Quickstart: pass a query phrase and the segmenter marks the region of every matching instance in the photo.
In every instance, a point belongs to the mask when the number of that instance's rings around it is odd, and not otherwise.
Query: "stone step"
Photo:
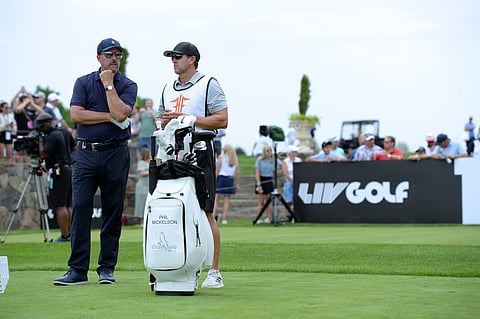
[[[255,219],[258,214],[258,195],[254,194],[255,182],[255,175],[244,175],[240,177],[240,189],[235,195],[231,197],[230,204],[230,209],[228,214],[228,218],[233,220],[238,219]],[[218,209],[217,214],[222,214],[223,201],[221,198]],[[280,177],[277,177],[278,181],[281,181]],[[281,182],[279,182],[279,187],[281,186]],[[281,189],[278,190],[281,192]]]

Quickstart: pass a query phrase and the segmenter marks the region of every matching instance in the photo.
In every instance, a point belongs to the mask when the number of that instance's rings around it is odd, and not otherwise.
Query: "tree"
[[[298,104],[299,108],[299,113],[291,114],[290,119],[291,122],[298,121],[306,121],[314,125],[319,124],[319,120],[317,116],[313,115],[308,116],[306,113],[309,107],[310,95],[310,81],[306,75],[303,75],[301,81],[300,99]]]
[[[120,72],[121,73],[126,76],[126,69],[128,61],[127,61],[129,56],[129,52],[127,48],[123,48],[123,54],[122,56],[119,70]]]
[[[310,95],[310,82],[307,76],[303,74],[301,81],[300,99],[299,102],[299,113],[303,115],[306,115],[306,113],[309,107]]]

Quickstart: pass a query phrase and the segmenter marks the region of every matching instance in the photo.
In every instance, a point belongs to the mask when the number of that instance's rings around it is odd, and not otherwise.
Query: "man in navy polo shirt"
[[[91,228],[94,196],[98,188],[100,188],[103,221],[100,236],[101,249],[99,254],[97,271],[100,284],[113,284],[115,280],[113,272],[117,263],[125,192],[130,162],[130,158],[127,142],[131,137],[129,116],[132,111],[137,95],[137,84],[120,73],[119,70],[123,49],[118,41],[110,38],[101,41],[97,48],[97,59],[100,64],[100,69],[77,79],[73,91],[72,99],[70,104],[72,121],[77,124],[77,150],[73,156],[74,162],[72,178],[73,198],[73,213],[71,227],[71,254],[68,261],[69,269],[64,276],[54,280],[54,285],[75,285],[88,283],[87,273],[89,269],[90,255]]]

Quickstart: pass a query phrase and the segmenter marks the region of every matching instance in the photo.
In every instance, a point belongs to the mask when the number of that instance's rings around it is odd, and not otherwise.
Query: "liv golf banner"
[[[467,174],[475,166],[477,172],[480,161],[476,159],[459,159],[472,168],[456,174],[454,168],[456,163],[450,163],[438,160],[410,161],[378,161],[356,162],[316,163],[294,163],[295,215],[301,222],[344,223],[462,223],[462,202],[469,200],[462,196],[462,174]],[[480,193],[472,196],[473,200],[480,197]],[[476,184],[470,187],[478,188],[478,178]]]

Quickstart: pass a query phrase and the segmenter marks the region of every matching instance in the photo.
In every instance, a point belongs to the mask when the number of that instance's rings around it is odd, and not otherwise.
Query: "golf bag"
[[[202,151],[206,143],[216,135],[212,132],[196,132],[193,125],[196,117],[184,116],[169,122],[165,129],[156,131],[152,137],[152,156],[149,169],[149,192],[147,196],[144,214],[143,243],[144,264],[150,276],[150,283],[153,291],[158,295],[193,295],[197,288],[198,280],[203,269],[210,269],[213,258],[213,236],[204,210],[205,200],[209,196],[206,186],[205,177],[201,168],[196,165],[195,151]],[[156,156],[154,150],[157,142],[159,146]]]

